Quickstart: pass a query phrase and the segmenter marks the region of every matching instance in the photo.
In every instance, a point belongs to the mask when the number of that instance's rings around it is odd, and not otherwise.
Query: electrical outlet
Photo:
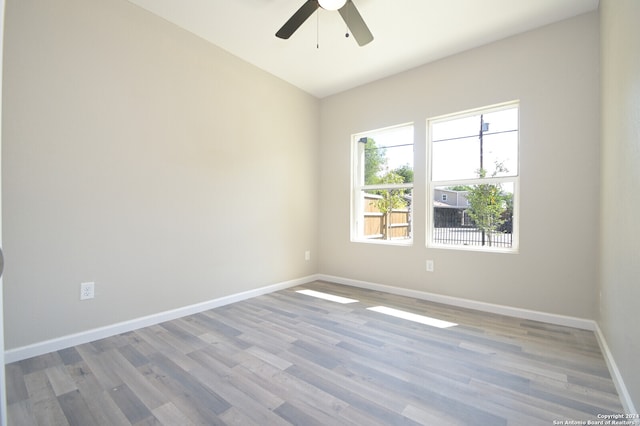
[[[94,298],[95,294],[94,292],[95,286],[94,282],[85,282],[80,284],[80,300],[85,300]]]
[[[427,260],[426,263],[426,271],[429,272],[434,272],[434,261],[432,260]]]
[[[305,261],[310,261],[311,259],[311,253],[308,249],[306,252],[305,250]]]

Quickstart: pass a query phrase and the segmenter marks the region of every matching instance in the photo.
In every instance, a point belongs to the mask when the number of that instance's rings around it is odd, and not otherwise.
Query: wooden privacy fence
[[[374,194],[364,194],[365,201],[364,216],[364,236],[369,239],[382,239],[386,240],[397,239],[406,239],[411,237],[411,221],[410,208],[394,209],[388,214],[383,213],[378,206],[378,202],[382,199],[382,196]]]

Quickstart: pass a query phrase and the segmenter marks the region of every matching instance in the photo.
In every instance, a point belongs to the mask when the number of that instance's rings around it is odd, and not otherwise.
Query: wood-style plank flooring
[[[596,420],[599,414],[615,414],[624,411],[593,332],[457,308],[389,294],[320,282],[307,285],[284,290],[150,327],[6,365],[9,425],[24,425],[382,425],[552,425],[554,420]],[[386,315],[366,308],[385,306],[458,324],[452,327],[439,328]],[[359,300],[355,303],[340,304],[296,292],[302,289],[310,289]]]

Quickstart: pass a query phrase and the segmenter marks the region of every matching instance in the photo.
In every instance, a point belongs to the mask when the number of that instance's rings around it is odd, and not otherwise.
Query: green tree
[[[384,231],[385,239],[390,239],[391,237],[390,227],[391,223],[391,214],[396,209],[402,209],[407,207],[407,201],[405,198],[405,189],[390,189],[388,190],[379,190],[374,192],[382,197],[377,202],[377,207],[384,215]],[[381,178],[379,183],[384,184],[399,184],[404,183],[404,177],[392,171],[388,172]]]
[[[468,190],[467,199],[469,203],[468,215],[474,222],[476,227],[482,231],[483,244],[492,245],[491,236],[505,223],[505,216],[504,214],[507,209],[509,198],[502,190],[501,184],[497,183],[481,184],[474,185]],[[508,171],[502,163],[496,162],[496,168],[490,177],[494,177],[499,173]],[[481,168],[477,172],[480,178],[486,178],[487,171]]]
[[[392,173],[400,176],[404,179],[401,183],[414,183],[414,172],[409,164],[405,164],[393,170]],[[410,196],[412,191],[410,188],[400,190],[403,196]]]
[[[380,211],[388,215],[395,209],[405,208],[407,206],[407,202],[404,197],[404,193],[403,189],[394,189],[390,190],[379,190],[375,192],[383,197],[377,202],[377,206]],[[381,179],[381,184],[399,184],[404,183],[404,177],[394,172],[387,172]]]
[[[405,164],[393,170],[392,173],[394,173],[403,177],[403,183],[410,183],[414,182],[414,172],[410,165],[409,164]]]
[[[366,185],[377,184],[381,182],[380,174],[383,170],[387,163],[386,154],[386,148],[382,147],[377,147],[375,140],[371,138],[366,138],[366,142],[364,151],[365,161],[364,182]]]
[[[472,188],[472,186],[466,185],[457,185],[449,187],[447,189],[455,191],[463,192],[464,191],[470,191]]]

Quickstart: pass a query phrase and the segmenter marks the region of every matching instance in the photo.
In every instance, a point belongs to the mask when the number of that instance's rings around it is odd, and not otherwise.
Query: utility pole
[[[483,117],[481,114],[480,119],[480,130],[479,134],[480,150],[480,170],[483,170],[483,134],[485,130],[485,125]]]
[[[481,178],[484,170],[483,161],[483,134],[489,130],[489,123],[485,123],[483,116],[481,113],[480,120],[480,129],[479,133],[480,151],[480,174]],[[485,240],[486,238],[485,231],[483,228],[481,237],[482,239],[482,246],[485,246],[486,242]]]

